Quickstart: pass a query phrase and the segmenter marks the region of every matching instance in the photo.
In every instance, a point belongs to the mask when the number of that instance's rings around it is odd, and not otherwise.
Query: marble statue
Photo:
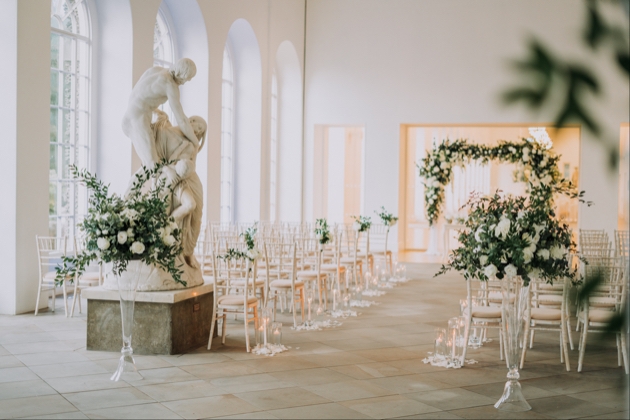
[[[196,172],[196,156],[204,144],[208,124],[202,117],[194,116],[186,119],[179,101],[179,86],[192,78],[196,72],[194,63],[188,59],[181,59],[172,70],[154,67],[146,71],[134,88],[129,103],[129,107],[123,121],[123,128],[129,137],[144,166],[152,166],[165,159],[173,163],[162,168],[158,177],[164,180],[170,188],[168,193],[169,211],[181,231],[182,253],[177,257],[176,264],[183,272],[181,278],[187,283],[186,287],[195,287],[204,283],[200,266],[194,255],[196,244],[201,230],[203,207],[203,189],[201,181]],[[151,291],[172,290],[184,288],[180,283],[175,282],[166,271],[155,269],[151,270],[147,267],[148,276],[138,284],[138,291]],[[173,126],[169,120],[168,115],[156,108],[167,99],[179,126]],[[114,276],[108,274],[103,285],[106,289],[117,290],[118,286]]]
[[[183,111],[180,101],[179,86],[184,84],[196,75],[196,66],[192,60],[183,57],[171,69],[155,66],[144,72],[132,90],[127,110],[123,118],[122,127],[126,136],[130,138],[134,147],[144,166],[153,167],[159,160],[155,146],[154,135],[151,125],[153,114],[158,107],[168,101],[176,121],[185,137],[194,144],[198,145],[198,140],[190,123]]]

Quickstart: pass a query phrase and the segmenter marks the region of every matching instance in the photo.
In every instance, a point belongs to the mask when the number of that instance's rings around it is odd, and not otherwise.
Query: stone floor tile
[[[137,389],[159,402],[206,397],[218,395],[227,394],[227,391],[203,380],[195,380],[193,381],[187,381],[141,386],[137,385]]]
[[[334,348],[341,350],[348,351],[368,349],[374,349],[392,347],[389,344],[380,342],[376,340],[365,338],[358,338],[356,339],[346,339],[330,340],[326,341],[326,344]]]
[[[463,389],[491,398],[496,402],[502,396],[505,384],[505,381],[490,384],[476,385],[463,387]],[[520,381],[523,393],[523,394],[527,400],[531,399],[542,398],[558,395],[557,393],[530,385],[529,383]]]
[[[0,344],[6,347],[7,344],[25,343],[44,342],[51,342],[59,339],[47,332],[10,332],[5,334],[0,335]]]
[[[394,393],[403,394],[426,391],[433,391],[439,389],[453,388],[453,386],[436,380],[426,378],[426,374],[414,374],[410,375],[391,377],[370,379],[368,382],[375,385],[396,392]]]
[[[373,362],[375,363],[370,363],[355,365],[333,366],[329,369],[345,374],[355,379],[366,379],[390,377],[395,376],[409,375],[413,373],[386,363]]]
[[[299,356],[308,355],[329,355],[334,353],[342,351],[325,343],[313,341],[311,342],[304,342],[290,345],[292,352]]]
[[[148,404],[134,405],[122,407],[116,407],[93,410],[85,410],[84,413],[91,419],[181,419],[182,417],[176,414],[161,404],[157,403],[150,403]]]
[[[261,412],[246,413],[227,416],[215,417],[213,418],[220,419],[241,419],[243,420],[250,419],[254,420],[259,419],[265,420],[266,419],[278,419],[278,417],[273,416],[270,412],[264,411],[259,411]]]
[[[173,365],[167,361],[159,357],[155,356],[134,356],[135,361],[137,369],[142,370],[153,369],[166,368],[173,367]],[[108,371],[112,372],[116,371],[118,365],[119,359],[110,358],[106,359],[95,360],[95,363],[103,367]]]
[[[43,379],[44,379],[79,376],[108,373],[114,373],[91,361],[85,362],[65,363],[31,366],[30,369]]]
[[[9,399],[0,400],[0,415],[4,418],[29,417],[41,415],[64,413],[77,411],[76,407],[60,395],[47,395],[41,396]]]
[[[568,394],[602,390],[603,389],[611,389],[617,384],[613,381],[581,375],[577,373],[569,375],[561,375],[523,380],[522,382],[536,387],[554,392],[558,394]]]
[[[441,372],[421,373],[427,380],[433,380],[449,384],[453,387],[462,387],[472,385],[488,383],[506,382],[507,368],[503,369],[485,369],[481,370],[461,368],[463,369],[445,369]]]
[[[248,375],[231,377],[209,380],[211,384],[223,390],[227,393],[237,393],[275,389],[280,388],[294,387],[296,385],[290,382],[282,380],[270,374],[256,374],[254,375]]]
[[[36,380],[19,381],[21,382],[0,383],[0,400],[18,398],[31,397],[45,395],[53,395],[58,393],[41,379],[34,379]]]
[[[274,410],[270,410],[269,413],[280,419],[353,419],[370,418],[365,415],[340,404],[331,403],[289,408]]]
[[[2,346],[0,344],[0,356],[4,356],[12,354]]]
[[[416,353],[394,347],[389,348],[375,349],[368,349],[351,351],[351,353],[377,362],[385,362],[397,360],[413,359],[419,357]]]
[[[231,394],[217,396],[182,400],[168,402],[164,402],[163,405],[173,412],[186,419],[194,419],[225,416],[239,414],[261,411],[259,408]]]
[[[75,412],[62,413],[46,415],[23,417],[29,419],[63,419],[61,420],[69,419],[67,420],[74,419],[86,419],[90,418],[83,413],[79,411],[73,411]]]
[[[234,394],[238,397],[263,410],[268,410],[309,405],[326,403],[331,401],[321,397],[304,389],[296,387],[290,388],[283,388]]]
[[[229,362],[215,363],[207,365],[198,365],[182,366],[181,369],[194,375],[195,377],[203,379],[212,379],[237,376],[256,374],[263,372],[249,365],[247,365],[241,362],[233,361],[235,362]]]
[[[90,362],[90,359],[78,353],[70,351],[49,352],[25,354],[20,354],[16,356],[25,366],[33,366],[68,363],[86,362]]]
[[[628,411],[622,411],[624,412],[620,412],[605,414],[598,415],[590,417],[581,417],[584,419],[624,419],[626,420],[630,418],[630,412]]]
[[[34,353],[41,353],[64,352],[72,351],[73,349],[61,341],[53,341],[49,342],[36,342],[14,343],[8,343],[3,345],[4,348],[12,354],[16,355]]]
[[[467,408],[449,411],[450,413],[466,419],[546,419],[555,418],[534,411],[530,411],[514,413],[498,410],[492,405],[487,405],[487,406]]]
[[[195,376],[177,367],[168,367],[164,368],[138,370],[144,379],[131,381],[127,380],[128,383],[135,386],[142,386],[155,384],[175,382],[190,381],[197,379]]]
[[[297,357],[266,357],[242,362],[244,365],[252,367],[261,372],[265,373],[285,371],[320,367],[317,364],[309,362]]]
[[[19,359],[12,355],[3,355],[5,356],[0,356],[0,368],[8,368],[19,367],[23,367],[24,365]]]
[[[345,365],[351,365],[363,363],[370,363],[374,361],[351,352],[336,351],[324,354],[310,354],[298,357],[311,363],[314,363],[319,366],[326,367]]]
[[[217,353],[207,352],[205,353],[190,353],[181,355],[163,356],[157,356],[167,362],[173,366],[180,366],[204,364],[217,363],[232,360],[228,357]]]
[[[76,376],[70,376],[58,378],[50,378],[46,379],[47,383],[58,392],[63,394],[70,393],[108,389],[129,387],[130,385],[123,381],[119,381],[115,382],[110,380],[113,372],[97,374]]]
[[[481,406],[490,404],[494,404],[497,400],[460,388],[450,388],[433,391],[406,394],[406,398],[411,398],[445,411],[471,407]]]
[[[0,368],[0,383],[9,383],[23,381],[34,380],[41,379],[27,367],[14,367],[10,368]]]
[[[361,399],[384,396],[393,395],[395,392],[377,386],[366,381],[358,380],[332,383],[326,383],[315,385],[303,386],[303,388],[318,395],[335,402],[357,399]]]
[[[298,386],[314,385],[323,384],[327,384],[344,381],[352,379],[351,377],[336,371],[326,368],[312,368],[314,369],[292,370],[271,373],[271,375],[279,380],[291,383]]]
[[[433,367],[430,363],[426,363],[420,358],[416,359],[390,361],[386,364],[409,372],[416,373],[422,373],[437,372],[444,371],[444,367],[434,366]]]
[[[431,420],[438,419],[453,420],[462,419],[462,417],[456,415],[450,412],[444,411],[439,412],[434,412],[425,414],[421,414],[413,415],[409,416],[397,417],[397,419],[426,419]]]
[[[155,402],[152,398],[140,391],[132,387],[113,389],[81,392],[75,393],[63,394],[63,396],[75,406],[82,411],[114,407],[128,406]]]
[[[593,403],[586,401],[580,400],[568,395],[560,395],[547,398],[534,399],[528,402],[532,407],[532,411],[556,418],[566,419],[570,419],[578,417],[593,416],[615,412],[620,410]]]
[[[366,399],[353,400],[342,402],[340,404],[373,418],[393,418],[397,417],[436,412],[441,410],[434,407],[424,404],[420,402],[397,395],[398,396],[392,396],[378,397]]]

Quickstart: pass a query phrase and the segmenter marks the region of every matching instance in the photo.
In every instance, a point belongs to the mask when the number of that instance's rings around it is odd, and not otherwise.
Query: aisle
[[[85,351],[85,316],[67,320],[61,311],[34,316],[0,317],[0,411],[3,417],[30,417],[52,414],[65,418],[101,417],[106,418],[202,418],[206,417],[249,418],[379,418],[412,416],[416,418],[492,418],[498,414],[492,406],[502,392],[506,373],[505,364],[498,359],[498,343],[494,341],[467,355],[480,363],[461,369],[447,369],[431,366],[421,362],[431,350],[435,327],[444,326],[448,318],[458,314],[458,300],[465,295],[465,282],[456,274],[435,279],[430,276],[438,265],[410,265],[407,273],[415,279],[388,290],[385,296],[367,298],[380,304],[367,308],[358,308],[359,316],[340,320],[341,326],[320,331],[291,331],[289,314],[282,315],[284,342],[291,350],[272,357],[245,354],[241,323],[230,325],[227,344],[209,352],[203,348],[182,356],[138,356],[137,361],[145,380],[135,383],[111,383],[108,378],[116,367],[118,354]],[[533,408],[531,412],[519,414],[518,418],[572,418],[609,415],[627,418],[627,389],[617,389],[626,378],[616,366],[616,352],[610,343],[600,348],[589,344],[584,373],[576,373],[577,350],[570,353],[574,372],[566,373],[559,361],[557,340],[540,332],[521,375],[524,393]]]

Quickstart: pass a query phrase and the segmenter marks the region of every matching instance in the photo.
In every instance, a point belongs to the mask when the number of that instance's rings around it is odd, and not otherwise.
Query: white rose
[[[482,242],[481,236],[480,236],[484,231],[482,227],[479,227],[475,233],[475,235],[474,236],[477,242]]]
[[[538,269],[533,269],[532,271],[528,273],[528,276],[535,279],[540,277],[540,270]]]
[[[144,244],[140,242],[136,241],[137,242],[133,242],[130,248],[131,252],[135,254],[141,254],[144,252],[145,248]]]
[[[523,153],[524,155],[528,155],[530,151],[530,149],[526,147],[524,148],[523,149]]]
[[[436,181],[433,181],[432,186],[436,188],[440,186],[441,184],[438,180],[434,180]]]
[[[541,231],[545,229],[546,226],[543,223],[542,225],[534,224],[534,228],[536,232],[537,235],[540,234]]]
[[[118,231],[117,239],[119,244],[123,244],[127,241],[128,235],[126,231],[120,231],[119,233]]]
[[[432,172],[434,173],[438,173],[440,169],[438,168],[440,167],[435,166],[437,167],[434,167]]]
[[[537,252],[537,255],[543,259],[544,260],[548,260],[550,255],[550,251],[546,249],[542,249]]]
[[[503,216],[502,216],[494,231],[496,237],[505,240],[509,231],[511,225],[511,221]]]
[[[529,245],[529,246],[523,249],[523,255],[524,261],[526,264],[530,262],[533,259],[534,253],[536,249],[536,245],[532,244]]]
[[[551,257],[555,259],[563,259],[565,256],[566,252],[566,248],[563,246],[552,246],[550,250]]]
[[[483,255],[479,257],[479,261],[482,266],[484,266],[486,265],[488,260],[488,256],[484,255]]]
[[[175,244],[176,243],[176,239],[172,235],[168,235],[163,238],[164,245],[165,243],[167,246],[171,246]]]
[[[110,241],[106,238],[101,238],[103,237],[99,238],[98,237],[97,244],[98,248],[102,250],[105,250],[109,248],[110,246]]]
[[[440,164],[440,168],[442,169],[446,169],[448,168],[448,164],[447,162],[443,162]]]
[[[252,249],[247,251],[246,255],[252,260],[254,260],[258,258],[260,254],[258,250],[255,248]]]
[[[517,219],[520,219],[524,217],[525,216],[525,212],[522,210],[521,210],[518,212]]]
[[[171,232],[179,228],[179,226],[174,221],[170,221],[169,223],[169,227],[171,230]]]
[[[522,159],[524,162],[528,162],[529,160],[529,155],[525,154],[524,154],[522,158]]]
[[[552,179],[552,177],[551,176],[547,174],[541,179],[541,183],[547,185],[551,183]]]
[[[109,231],[107,230],[103,230],[102,233],[104,235],[108,235],[109,233]]]
[[[397,221],[398,220],[394,219],[390,221],[389,224],[390,227],[396,225]]]
[[[504,271],[506,275],[508,278],[512,278],[516,276],[517,274],[517,269],[514,265],[510,264],[504,268]]]
[[[361,227],[361,226],[359,222],[355,222],[353,225],[353,229],[356,231],[360,231]]]
[[[497,267],[492,264],[489,265],[484,268],[484,273],[489,279],[493,277],[498,271]]]
[[[133,230],[132,228],[128,228],[126,232],[128,237],[133,237],[134,235]]]

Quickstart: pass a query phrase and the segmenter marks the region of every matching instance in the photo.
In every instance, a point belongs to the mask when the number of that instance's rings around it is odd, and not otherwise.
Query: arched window
[[[89,13],[85,0],[51,0],[51,63],[50,122],[49,226],[50,235],[75,235],[77,225],[87,212],[87,190],[72,177],[69,166],[74,165],[81,169],[91,169],[91,106],[91,46],[92,42]]]
[[[233,142],[234,120],[234,71],[233,60],[229,45],[227,42],[223,57],[222,82],[222,113],[221,136],[221,189],[220,214],[221,222],[233,222],[234,173],[234,146]]]
[[[175,45],[172,34],[171,27],[171,20],[169,12],[164,2],[162,2],[158,10],[156,21],[154,28],[154,45],[153,49],[154,65],[168,68],[172,67],[176,59]],[[168,102],[159,106],[159,109],[168,114],[171,121],[174,119]]]
[[[169,22],[170,20],[168,12],[164,3],[162,3],[159,8],[154,29],[154,45],[153,49],[154,65],[169,68],[172,66],[175,61],[175,49]]]
[[[277,217],[277,201],[278,161],[278,84],[276,72],[274,71],[272,75],[271,92],[271,117],[270,150],[270,195],[269,199],[270,211],[270,221],[275,221]]]

